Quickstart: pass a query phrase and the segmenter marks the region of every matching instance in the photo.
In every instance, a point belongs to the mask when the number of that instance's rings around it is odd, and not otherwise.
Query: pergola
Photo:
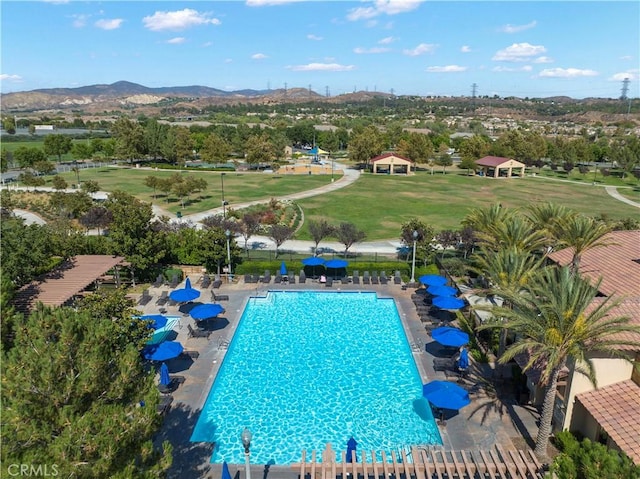
[[[393,153],[386,153],[373,158],[370,160],[373,167],[372,171],[375,175],[377,173],[396,174],[411,174],[414,162],[409,159]]]
[[[14,304],[17,310],[27,313],[39,302],[47,306],[61,306],[75,296],[79,294],[108,271],[115,268],[116,272],[116,281],[119,281],[118,267],[124,263],[124,258],[119,256],[97,255],[78,255],[62,264],[53,271],[19,289],[14,299]]]
[[[517,176],[524,177],[525,173],[525,165],[522,163],[513,159],[501,157],[487,156],[476,161],[476,165],[482,169],[484,176],[496,178],[503,177],[509,178],[513,176],[515,169]]]

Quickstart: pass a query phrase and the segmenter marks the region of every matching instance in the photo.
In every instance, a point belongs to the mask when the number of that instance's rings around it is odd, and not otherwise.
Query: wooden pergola
[[[543,467],[531,451],[513,450],[505,450],[499,445],[495,445],[495,450],[474,452],[468,451],[446,451],[441,448],[411,446],[409,453],[403,450],[398,454],[393,450],[389,456],[383,450],[378,456],[374,450],[368,454],[364,451],[354,451],[351,463],[346,461],[346,452],[342,451],[342,462],[336,462],[336,453],[329,443],[321,454],[321,463],[314,449],[311,453],[311,458],[307,462],[306,451],[302,452],[302,461],[290,466],[299,473],[299,479],[335,479],[339,477],[345,479],[350,475],[355,479],[386,479],[390,477],[410,479],[470,479],[481,478],[504,479],[541,479],[545,476]]]

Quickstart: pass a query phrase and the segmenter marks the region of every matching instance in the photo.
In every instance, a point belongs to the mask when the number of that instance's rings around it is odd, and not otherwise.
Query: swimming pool
[[[352,435],[358,443],[358,449],[390,452],[411,444],[443,444],[427,402],[421,396],[422,382],[393,300],[380,298],[374,293],[305,291],[301,292],[270,292],[265,296],[250,299],[193,431],[191,441],[217,443],[210,462],[244,463],[244,453],[240,440],[241,431],[247,426],[252,432],[251,460],[255,463],[284,465],[300,461],[302,449],[322,451],[328,441],[337,452],[346,449],[346,443]]]

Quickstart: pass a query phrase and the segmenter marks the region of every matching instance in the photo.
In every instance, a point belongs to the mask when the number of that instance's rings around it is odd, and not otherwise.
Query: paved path
[[[608,194],[614,198],[620,201],[640,209],[640,203],[635,202],[623,196],[618,192],[617,187],[613,186],[606,186],[605,189]]]

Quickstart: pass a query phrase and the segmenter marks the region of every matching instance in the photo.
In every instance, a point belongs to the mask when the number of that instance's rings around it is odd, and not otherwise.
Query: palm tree
[[[570,216],[578,214],[564,206],[548,202],[546,203],[536,203],[532,204],[527,207],[528,212],[527,217],[532,224],[534,228],[544,232],[545,236],[547,237],[546,244],[548,251],[559,240],[555,236],[555,232],[552,225],[559,221],[563,221]]]
[[[513,210],[507,209],[497,203],[485,208],[474,208],[465,217],[462,222],[464,226],[470,227],[477,232],[485,232],[488,227],[504,221],[513,216],[514,214]]]
[[[553,228],[555,236],[558,240],[560,246],[567,247],[571,247],[574,249],[571,264],[571,270],[574,274],[578,273],[582,254],[588,249],[600,246],[606,246],[611,243],[602,238],[611,231],[610,227],[604,223],[583,215],[570,215],[553,223]]]
[[[542,265],[543,259],[514,248],[496,251],[483,249],[474,258],[474,265],[473,270],[487,278],[491,284],[487,292],[502,297],[519,295],[534,278]],[[509,329],[503,328],[500,335],[498,357],[502,356],[506,348],[506,341]],[[512,307],[506,298],[502,306],[506,308]]]
[[[534,227],[527,218],[514,215],[492,224],[486,226],[483,232],[478,232],[478,238],[481,245],[494,250],[514,249],[525,252],[533,252],[543,250],[546,242],[546,237],[543,231]]]
[[[507,328],[515,332],[518,338],[505,352],[499,360],[503,365],[521,353],[528,354],[529,359],[523,370],[527,371],[535,364],[542,365],[541,384],[545,385],[545,391],[539,429],[536,441],[535,453],[540,458],[546,457],[559,374],[567,364],[573,363],[575,370],[586,375],[593,385],[597,387],[594,365],[590,357],[590,353],[599,352],[631,362],[631,358],[620,348],[624,346],[640,347],[640,325],[631,324],[630,318],[616,315],[615,307],[621,302],[610,297],[595,300],[600,282],[593,287],[589,282],[566,267],[548,267],[523,287],[524,292],[504,291],[504,296],[512,304],[512,308],[498,308],[493,311],[507,321],[484,325],[480,328]],[[620,333],[633,333],[630,337]]]

